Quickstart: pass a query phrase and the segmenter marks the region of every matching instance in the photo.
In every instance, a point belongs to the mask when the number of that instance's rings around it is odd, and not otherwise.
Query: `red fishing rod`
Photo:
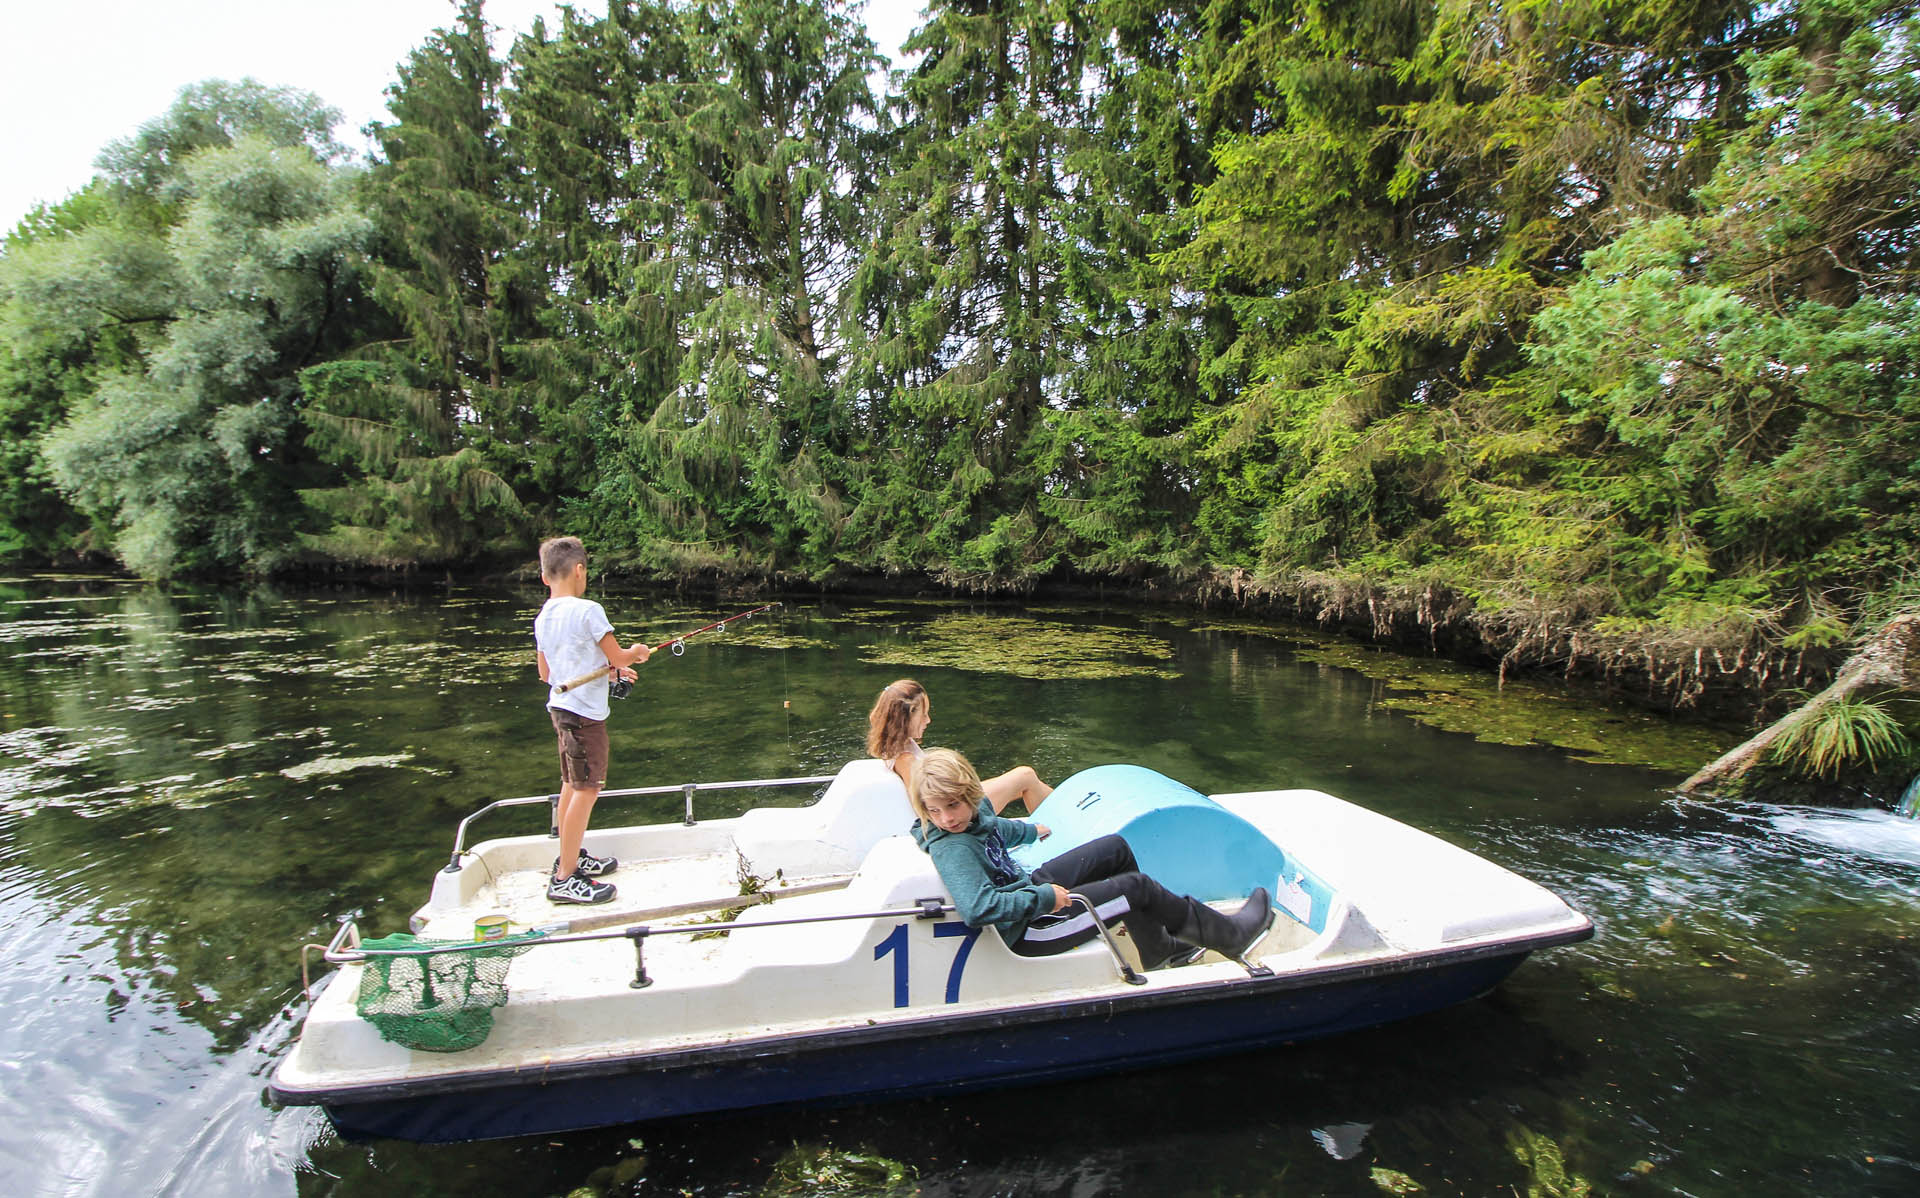
[[[672,645],[674,655],[678,656],[684,654],[684,642],[692,637],[711,630],[724,629],[726,625],[732,622],[749,618],[754,615],[782,605],[776,602],[736,614],[650,647],[650,653]]]
[[[782,606],[778,601],[732,615],[649,647],[649,655],[671,646],[674,656],[681,656],[685,650],[685,641],[706,632],[724,628],[732,622],[748,619],[754,615]],[[561,694],[605,676],[614,668],[610,664],[554,687],[553,694]],[[621,698],[632,685],[622,680],[615,680],[612,697]]]

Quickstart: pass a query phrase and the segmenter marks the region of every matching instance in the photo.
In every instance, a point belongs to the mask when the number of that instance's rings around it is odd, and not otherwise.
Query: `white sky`
[[[394,67],[435,28],[452,23],[454,0],[96,0],[70,8],[37,0],[0,0],[0,233],[10,229],[38,202],[56,202],[89,182],[99,149],[167,111],[183,86],[211,78],[234,80],[250,76],[269,86],[291,86],[313,92],[344,115],[335,135],[346,145],[365,152],[361,127],[385,115],[383,90],[394,80]],[[900,64],[899,44],[919,22],[925,0],[867,0],[867,25],[881,52]],[[555,0],[487,0],[487,17],[505,30],[525,31],[537,15],[549,14],[549,27],[559,24]],[[576,10],[597,15],[605,12],[605,0],[575,0]],[[495,44],[503,49],[511,39],[504,33]]]

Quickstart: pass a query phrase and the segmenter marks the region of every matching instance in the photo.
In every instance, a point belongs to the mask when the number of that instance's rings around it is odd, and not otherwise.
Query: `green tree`
[[[515,259],[527,226],[509,191],[518,171],[507,144],[498,95],[505,67],[495,56],[480,0],[465,0],[452,26],[436,31],[401,64],[388,101],[391,119],[371,126],[382,155],[358,191],[380,234],[370,270],[374,296],[405,333],[404,339],[375,341],[358,352],[361,359],[311,366],[302,379],[313,448],[349,472],[339,485],[309,490],[304,498],[323,516],[323,529],[304,538],[309,548],[336,560],[386,565],[459,562],[514,547],[525,540],[526,513],[516,492],[550,487],[555,480],[538,466],[542,448],[513,359],[515,347],[538,333],[534,318],[547,288]]]
[[[210,569],[269,571],[288,562],[301,511],[294,492],[314,479],[318,465],[305,448],[297,415],[297,371],[338,351],[347,333],[357,260],[369,228],[347,196],[349,176],[332,162],[331,113],[315,101],[246,82],[188,88],[168,115],[102,155],[118,198],[109,212],[69,233],[33,244],[6,259],[10,338],[87,338],[114,329],[129,331],[100,369],[98,387],[46,436],[44,454],[55,483],[110,536],[112,551],[137,572],[151,576]]]
[[[1187,288],[1163,264],[1191,235],[1189,212],[1199,189],[1212,180],[1212,129],[1204,119],[1185,64],[1203,35],[1202,4],[1107,0],[1087,6],[1089,56],[1082,124],[1065,168],[1060,245],[1063,281],[1061,319],[1069,364],[1035,441],[1042,514],[1054,523],[1075,568],[1126,576],[1160,570],[1191,577],[1207,565],[1204,544],[1193,535],[1201,476],[1188,431],[1203,392],[1219,390],[1221,379],[1202,380],[1199,367],[1232,333],[1232,312],[1215,298]]]
[[[867,359],[856,372],[868,387],[887,438],[873,480],[850,518],[849,537],[866,558],[889,569],[933,567],[959,580],[1031,581],[1055,566],[1062,552],[1037,510],[1047,443],[1044,414],[1059,397],[1080,331],[1067,320],[1064,245],[1071,204],[1066,163],[1079,144],[1084,118],[1088,41],[1085,9],[1055,0],[970,0],[929,5],[927,22],[907,44],[922,56],[906,79],[893,161],[879,202],[881,238],[853,293],[858,310],[868,315]]]
[[[510,64],[511,86],[503,96],[510,148],[523,169],[519,200],[523,211],[538,212],[518,260],[548,288],[538,314],[541,338],[516,347],[543,438],[557,448],[542,488],[568,529],[594,538],[604,559],[668,569],[681,559],[674,543],[692,538],[675,502],[631,456],[633,429],[649,418],[678,383],[682,354],[680,325],[695,299],[675,292],[672,273],[670,184],[635,141],[634,126],[643,93],[664,81],[690,78],[695,54],[683,37],[683,19],[665,0],[611,0],[605,18],[592,19],[563,8],[559,29],[550,36],[543,21],[514,46]]]
[[[1741,51],[1769,35],[1750,6],[1493,4],[1470,0],[1428,5],[1221,2],[1212,6],[1195,70],[1219,128],[1218,174],[1195,206],[1201,228],[1179,259],[1196,286],[1225,297],[1237,313],[1240,336],[1222,352],[1219,368],[1247,384],[1210,407],[1195,428],[1213,475],[1202,520],[1223,560],[1243,554],[1267,571],[1333,566],[1375,580],[1435,576],[1493,602],[1505,575],[1477,575],[1463,545],[1507,544],[1511,566],[1535,528],[1569,512],[1543,481],[1542,458],[1590,449],[1519,380],[1530,320],[1631,211],[1686,206],[1728,137],[1746,121]]]
[[[681,541],[712,542],[731,536],[736,561],[763,569],[799,567],[818,573],[832,566],[856,463],[839,388],[843,374],[844,296],[866,225],[864,208],[876,167],[878,107],[868,80],[878,59],[858,22],[821,0],[747,0],[687,10],[683,39],[710,55],[688,76],[657,81],[639,97],[635,147],[666,190],[657,197],[660,256],[631,277],[635,289],[663,288],[687,302],[680,335],[684,349],[674,387],[631,438],[630,464],[649,478]]]
[[[10,280],[30,273],[20,259],[42,252],[29,247],[64,238],[110,218],[112,201],[98,182],[57,205],[37,207],[8,235],[0,262],[0,561],[49,562],[92,551],[96,545],[89,522],[56,489],[42,452],[42,437],[94,392],[97,365],[110,363],[134,351],[134,326],[119,324],[66,324],[40,318]]]
[[[1585,273],[1538,319],[1532,352],[1543,386],[1608,453],[1558,462],[1556,481],[1591,511],[1590,553],[1620,579],[1629,614],[1681,626],[1708,620],[1774,624],[1806,644],[1839,636],[1834,614],[1859,608],[1868,593],[1908,588],[1920,573],[1920,299],[1913,288],[1920,259],[1920,133],[1920,22],[1910,5],[1847,2],[1804,4],[1785,11],[1775,47],[1749,54],[1755,120],[1728,143],[1694,210],[1637,220],[1586,261]]]

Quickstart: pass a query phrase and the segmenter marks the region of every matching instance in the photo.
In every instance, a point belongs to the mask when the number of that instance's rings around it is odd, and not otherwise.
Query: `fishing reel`
[[[624,699],[634,690],[634,682],[621,676],[616,672],[611,679],[609,685],[609,698],[614,699]]]

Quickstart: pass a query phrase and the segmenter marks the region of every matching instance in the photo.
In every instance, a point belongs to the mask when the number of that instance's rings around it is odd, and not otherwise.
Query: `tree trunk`
[[[1792,712],[1688,778],[1678,789],[1683,793],[1699,792],[1753,796],[1758,792],[1799,789],[1809,781],[1772,761],[1771,748],[1790,730],[1806,722],[1832,703],[1857,696],[1901,692],[1920,698],[1920,614],[1897,615],[1871,637],[1844,663],[1830,686]]]

